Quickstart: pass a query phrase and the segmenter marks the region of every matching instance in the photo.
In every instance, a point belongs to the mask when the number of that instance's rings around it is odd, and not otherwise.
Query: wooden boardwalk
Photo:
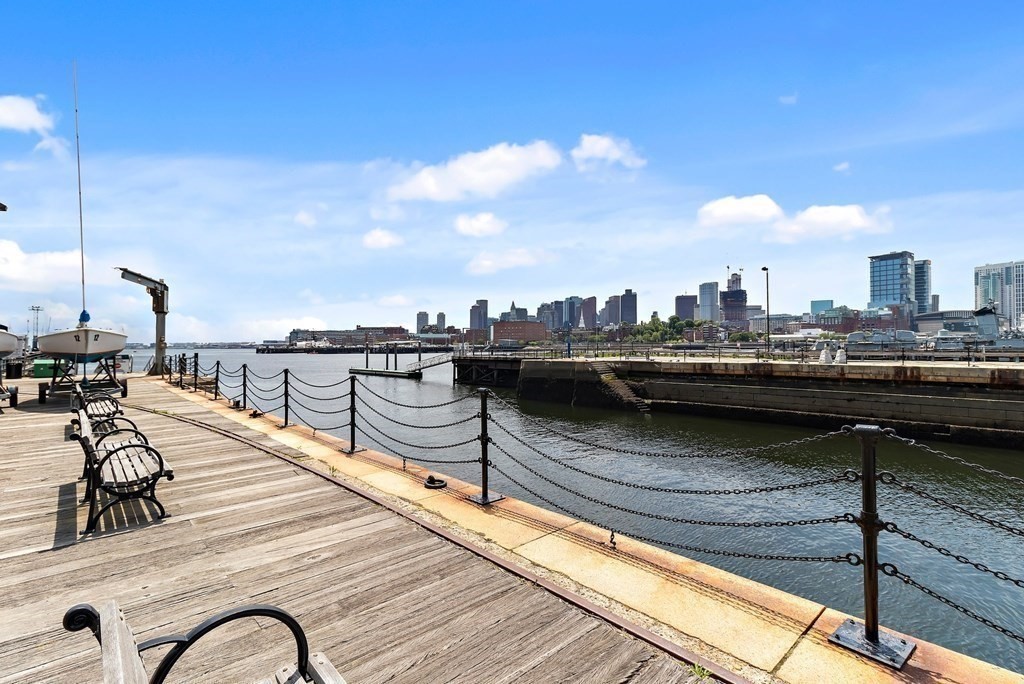
[[[94,535],[83,537],[87,506],[80,505],[82,450],[65,436],[70,415],[63,400],[38,405],[25,385],[20,406],[0,412],[0,682],[101,682],[100,647],[88,632],[68,633],[61,626],[62,613],[73,604],[117,599],[140,640],[185,631],[218,611],[254,602],[275,604],[293,613],[308,633],[311,649],[324,651],[352,684],[364,682],[697,682],[690,670],[667,655],[387,509],[243,442],[167,416],[129,409],[128,413],[175,468],[175,481],[161,481],[156,491],[171,517],[155,522],[148,506],[114,507]],[[186,655],[174,670],[175,682],[250,682],[295,655],[287,630],[264,619],[249,619],[212,633]],[[301,460],[303,454],[172,394],[159,383],[133,382],[130,403],[196,419]]]

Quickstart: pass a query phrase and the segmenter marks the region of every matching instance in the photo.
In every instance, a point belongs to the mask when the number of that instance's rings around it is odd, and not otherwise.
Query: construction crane
[[[154,362],[149,372],[150,375],[161,375],[164,371],[164,359],[167,347],[166,338],[166,316],[169,310],[168,303],[169,286],[161,279],[157,280],[122,267],[117,267],[121,272],[121,278],[145,286],[152,299],[152,308],[156,318],[156,338],[154,354]]]

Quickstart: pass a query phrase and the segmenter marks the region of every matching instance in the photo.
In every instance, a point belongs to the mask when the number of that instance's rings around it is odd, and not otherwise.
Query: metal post
[[[247,364],[242,364],[242,408],[245,409],[247,408]]]
[[[284,376],[283,386],[284,384],[284,426],[287,427],[289,423],[289,371],[286,367],[283,372]]]
[[[481,443],[481,464],[482,468],[481,489],[481,494],[468,497],[473,501],[484,506],[502,500],[504,495],[489,493],[488,480],[488,444],[490,440],[487,428],[488,415],[487,410],[487,402],[488,390],[484,388],[478,388],[481,404],[480,412],[481,422],[479,439]]]
[[[214,396],[215,400],[219,399],[219,385],[220,367],[221,363],[218,359],[215,364],[215,373]]]
[[[422,361],[422,342],[420,339],[418,342],[417,349],[418,357],[417,361],[420,362]]]
[[[356,376],[350,376],[350,405],[349,409],[350,417],[350,449],[346,452],[350,455],[356,453],[356,444],[355,440],[356,426]]]
[[[184,388],[184,377],[186,362],[186,357],[184,353],[181,353],[179,357],[178,363],[179,375],[179,388],[182,389]]]
[[[847,620],[829,637],[829,641],[851,649],[888,666],[901,669],[917,644],[880,631],[878,627],[878,533],[883,524],[877,513],[876,445],[883,433],[879,426],[857,424],[853,430],[860,443],[862,463],[862,510],[857,522],[862,532],[862,557],[864,584],[865,618],[862,625],[851,619]]]
[[[385,370],[390,370],[390,351],[386,344],[384,348],[385,362]]]
[[[396,343],[394,346],[394,370],[399,371],[398,364],[398,359],[399,345]]]
[[[198,391],[199,364],[199,355],[197,351],[193,356],[193,391]]]
[[[368,344],[364,346],[365,352],[365,368],[369,369],[370,365],[369,364],[369,346]]]

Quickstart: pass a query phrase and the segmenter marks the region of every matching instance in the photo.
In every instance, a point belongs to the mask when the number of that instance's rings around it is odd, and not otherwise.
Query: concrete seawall
[[[923,365],[861,364],[844,366],[791,363],[644,361],[609,361],[615,371],[652,410],[741,419],[778,421],[821,428],[833,428],[842,423],[874,422],[898,429],[901,434],[1007,448],[1024,448],[1024,366],[976,367],[949,365]],[[599,407],[627,407],[585,360],[524,360],[520,370],[518,390],[521,398]]]

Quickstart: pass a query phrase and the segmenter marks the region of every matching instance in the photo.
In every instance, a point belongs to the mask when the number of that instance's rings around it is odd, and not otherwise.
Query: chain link
[[[397,443],[410,448],[419,449],[428,449],[432,450],[451,449],[466,445],[471,443],[480,441],[480,436],[475,436],[463,441],[450,444],[438,445],[424,445],[409,443],[394,437],[384,432],[375,426],[363,415],[356,409],[356,415],[363,419],[365,424],[384,437]]]
[[[879,566],[879,570],[886,575],[898,579],[963,614],[1019,642],[1024,644],[1024,637],[980,615],[923,585],[901,571],[894,565],[890,563],[884,563]]]
[[[887,428],[882,431],[889,440],[900,442],[908,446],[916,448],[938,457],[955,462],[971,469],[1020,485],[1024,485],[1024,478],[1011,476],[996,470],[987,468],[959,457],[953,456],[924,444],[919,443],[913,439],[898,436],[893,428]]]
[[[427,409],[438,408],[458,403],[476,397],[472,394],[468,394],[462,397],[450,401],[426,405],[414,405],[401,403],[387,398],[381,395],[373,390],[360,380],[357,379],[357,383],[375,397],[390,404],[406,408],[417,409]]]
[[[402,459],[403,463],[403,470],[405,470],[407,460],[411,460],[418,463],[445,464],[459,464],[480,463],[480,458],[461,460],[440,460],[421,458],[411,458],[396,450],[392,447],[383,443],[372,435],[368,433],[357,425],[357,429],[365,437],[378,446],[393,455]]]
[[[357,395],[356,399],[375,414],[391,422],[404,427],[416,429],[439,429],[452,427],[472,421],[480,419],[480,413],[478,412],[474,415],[448,423],[436,425],[419,425],[406,423],[390,417],[381,412]]]
[[[762,486],[738,489],[723,489],[701,490],[661,487],[634,483],[613,478],[598,474],[565,462],[570,459],[555,458],[543,452],[513,433],[495,420],[492,415],[487,418],[499,429],[515,441],[548,461],[588,477],[609,483],[635,489],[660,493],[695,495],[737,495],[776,492],[817,486],[845,481],[856,482],[861,477],[856,471],[846,470],[840,475],[810,481],[780,485]]]
[[[350,396],[350,392],[347,392],[341,395],[330,397],[320,397],[311,395],[301,390],[291,383],[289,387],[290,392],[311,400],[318,401],[337,401]],[[347,406],[346,408],[343,410],[347,410]]]
[[[848,563],[855,566],[862,563],[860,557],[852,553],[841,556],[826,557],[820,556],[795,556],[739,552],[688,545],[665,541],[630,533],[630,538],[647,543],[689,551],[721,556],[760,560],[779,560],[784,561]],[[538,499],[574,518],[600,528],[608,529],[611,534],[610,544],[615,549],[615,529],[610,529],[605,525],[555,502],[518,481],[499,467],[489,461],[488,466],[517,486]],[[499,444],[492,444],[497,450],[509,455]]]
[[[310,383],[292,374],[289,379],[311,388],[324,389],[336,387],[348,383],[350,379],[347,377],[340,381],[325,385],[321,385]]]
[[[281,371],[273,375],[269,376],[262,376],[256,373],[249,369],[247,373],[248,376],[263,380],[271,380],[281,375],[283,375],[284,371]]]
[[[996,571],[981,563],[973,561],[965,556],[957,554],[928,540],[922,539],[912,533],[899,528],[895,522],[888,522],[883,524],[882,529],[918,543],[928,549],[933,550],[944,556],[951,558],[960,563],[973,567],[977,570],[990,574],[1001,580],[1010,582],[1020,588],[1024,588],[1024,580],[1016,579],[1001,571]]]
[[[1020,537],[1024,537],[1024,529],[1018,528],[973,511],[953,502],[927,492],[910,483],[904,482],[898,479],[894,473],[883,471],[877,474],[877,479],[882,483],[892,485],[955,511],[966,516]]]
[[[714,527],[763,528],[803,526],[822,524],[846,522],[855,522],[855,516],[850,513],[824,518],[809,519],[786,521],[755,521],[751,522],[733,521],[711,521],[679,518],[671,516],[646,512],[603,501],[595,497],[575,491],[544,475],[523,462],[504,449],[500,449],[508,458],[533,475],[557,488],[594,504],[624,513],[661,521],[692,525]],[[495,444],[489,437],[488,442]]]
[[[773,444],[743,448],[741,451],[748,454],[796,447],[816,442],[823,441],[842,436],[851,436],[855,433],[853,426],[845,425],[838,430],[821,434]]]

